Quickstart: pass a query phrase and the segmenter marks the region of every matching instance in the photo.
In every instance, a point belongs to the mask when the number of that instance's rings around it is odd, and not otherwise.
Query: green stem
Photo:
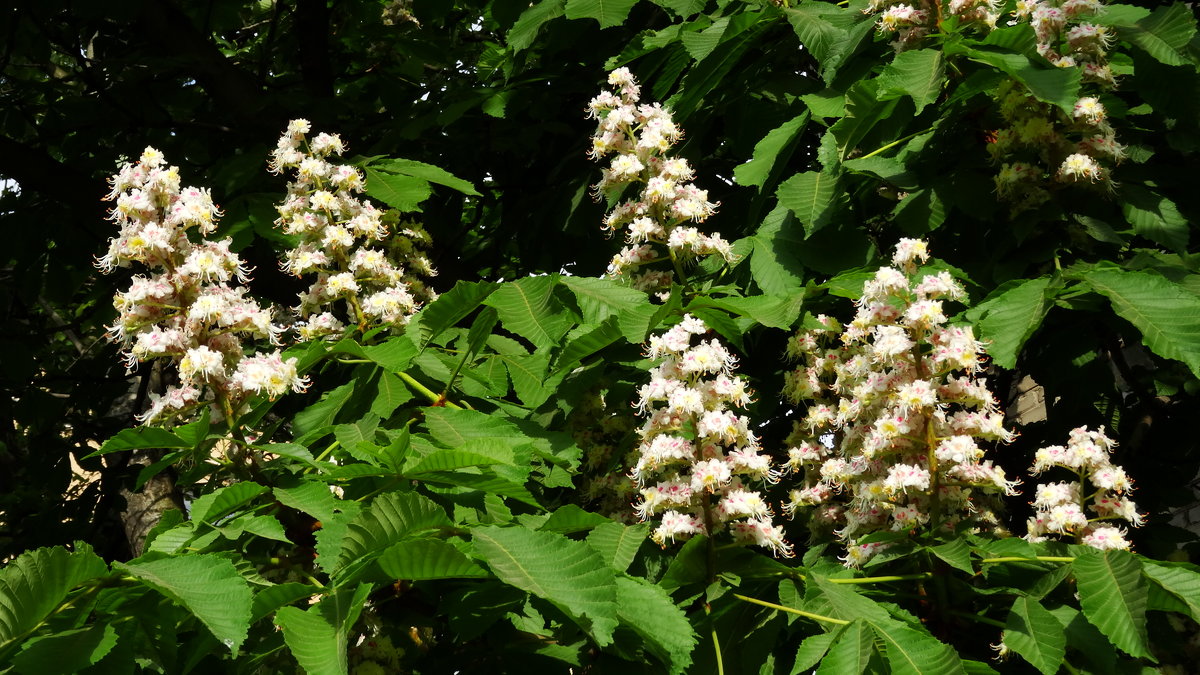
[[[934,130],[932,126],[931,128],[908,135],[887,144],[859,158],[860,159],[865,159],[876,155],[923,134],[928,133]]]
[[[732,594],[737,598],[744,601],[777,610],[802,616],[816,621],[840,625],[848,625],[850,621],[835,618],[808,612],[801,610],[737,594]]]
[[[852,584],[859,584],[878,583],[929,579],[934,575],[930,572],[922,572],[910,574],[870,577],[835,579],[826,579],[829,583]]]
[[[711,631],[711,637],[713,644],[714,652],[718,675],[724,675],[723,657],[718,635],[717,631],[714,624]],[[711,606],[706,602],[704,606],[706,614],[711,618]]]
[[[456,409],[462,409],[462,406],[448,400],[429,389],[406,373],[402,371],[397,371],[396,374],[412,388],[426,397],[434,404]]]

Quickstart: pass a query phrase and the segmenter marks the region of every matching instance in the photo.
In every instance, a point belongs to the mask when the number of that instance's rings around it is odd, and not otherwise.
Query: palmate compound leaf
[[[209,628],[213,635],[235,654],[246,637],[250,621],[253,595],[247,582],[228,559],[209,554],[191,554],[186,556],[125,564],[114,562],[114,568],[123,570],[187,609]]]
[[[1154,658],[1149,648],[1145,616],[1147,592],[1140,565],[1132,554],[1120,550],[1099,551],[1080,547],[1073,563],[1080,603],[1084,616],[1119,648],[1134,657]]]
[[[1169,280],[1152,272],[1094,268],[1082,272],[1078,275],[1097,292],[1108,298],[1116,314],[1129,321],[1142,333],[1146,346],[1161,357],[1180,360],[1187,365],[1194,375],[1200,376],[1200,299]]]
[[[1002,640],[1004,645],[1021,656],[1033,666],[1046,675],[1052,675],[1057,672],[1065,656],[1066,640],[1063,628],[1056,618],[1035,599],[1020,595],[1014,602],[1008,616]]]
[[[22,554],[0,569],[0,646],[22,635],[36,626],[65,599],[71,590],[86,580],[106,574],[108,570],[107,565],[87,547],[81,546],[73,553],[61,547],[39,549]]]
[[[331,571],[335,575],[352,563],[363,561],[398,542],[429,530],[452,525],[444,509],[429,499],[413,492],[391,492],[378,497],[349,523],[337,562]]]
[[[275,624],[282,630],[286,644],[306,675],[348,675],[347,651],[348,632],[357,620],[371,588],[370,584],[361,584],[354,588],[343,587],[338,589],[307,610],[302,610],[295,607],[283,607],[276,613]]]
[[[534,594],[555,604],[590,633],[598,645],[604,646],[612,643],[612,634],[617,625],[617,586],[614,573],[594,550],[584,542],[574,541],[556,533],[534,531],[521,528],[477,527],[472,530],[475,549],[496,575],[507,584]]]
[[[673,675],[683,672],[692,664],[691,653],[697,642],[697,637],[685,614],[662,588],[639,579],[618,576],[616,580],[617,600],[617,613],[622,623],[630,628],[644,639],[648,649],[667,665],[667,671]]]

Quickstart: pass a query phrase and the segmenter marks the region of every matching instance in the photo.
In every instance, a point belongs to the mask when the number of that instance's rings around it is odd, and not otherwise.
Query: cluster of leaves
[[[4,302],[14,333],[0,338],[10,356],[0,406],[18,425],[0,433],[5,478],[2,521],[6,563],[0,571],[0,667],[17,672],[450,672],[585,668],[592,672],[990,672],[991,643],[1040,671],[1114,672],[1196,661],[1192,640],[1200,620],[1200,570],[1186,561],[1196,535],[1167,524],[1172,510],[1189,504],[1198,455],[1188,416],[1200,382],[1200,274],[1189,224],[1200,208],[1184,172],[1200,141],[1200,40],[1188,5],[1111,5],[1097,19],[1117,38],[1109,58],[1121,86],[1101,98],[1129,158],[1116,169],[1113,195],[1066,186],[1039,208],[1015,215],[996,195],[987,144],[1003,123],[994,94],[1015,80],[1041,102],[1070,111],[1080,94],[1080,74],[1043,60],[1027,23],[983,33],[945,21],[916,48],[896,53],[860,1],[614,0],[413,2],[210,3],[207,11],[164,2],[59,20],[72,8],[51,3],[6,15],[0,172],[21,185],[0,197],[14,237]],[[632,432],[594,461],[578,422],[582,410],[623,417],[647,373],[640,343],[690,313],[738,350],[766,448],[781,456],[792,410],[779,401],[786,335],[821,312],[842,317],[892,242],[922,235],[975,300],[958,317],[991,343],[993,382],[1035,381],[1047,406],[1044,423],[1016,417],[1023,436],[999,455],[1010,475],[1022,475],[1035,448],[1083,423],[1113,427],[1151,523],[1133,536],[1137,553],[930,530],[861,571],[844,569],[831,546],[802,547],[803,523],[787,526],[800,558],[788,564],[702,535],[664,551],[646,543],[648,527],[596,514],[579,488],[588,477],[623,474]],[[153,141],[213,183],[227,213],[220,232],[260,268],[255,290],[286,305],[292,289],[271,261],[288,242],[270,225],[281,188],[262,172],[269,142],[288,116],[309,116],[350,141],[372,198],[401,212],[419,212],[434,235],[442,292],[395,337],[370,332],[288,349],[315,383],[309,394],[259,402],[241,419],[249,444],[206,416],[183,427],[121,430],[152,384],[147,373],[137,395],[98,347],[111,288],[90,280],[87,262],[107,236],[95,201],[113,159]],[[602,209],[584,199],[597,174],[586,158],[583,109],[609,67],[627,65],[688,132],[680,148],[723,206],[710,222],[734,242],[735,266],[699,264],[661,302],[599,275],[616,247],[599,233]],[[138,545],[112,547],[119,491],[167,478],[187,508],[165,511]],[[68,486],[71,459],[103,476],[54,509]],[[86,221],[84,233],[45,224]]]

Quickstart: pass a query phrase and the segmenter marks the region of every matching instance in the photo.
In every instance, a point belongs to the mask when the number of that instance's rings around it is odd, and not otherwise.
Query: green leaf
[[[1172,66],[1188,65],[1187,48],[1196,33],[1196,20],[1191,9],[1185,3],[1177,2],[1168,6],[1161,6],[1148,16],[1139,20],[1132,26],[1117,26],[1117,33],[1119,37],[1140,47],[1157,60]]]
[[[962,539],[954,539],[943,544],[931,547],[929,550],[949,565],[970,575],[974,575],[975,571],[971,560],[970,549],[966,542]]]
[[[945,82],[945,63],[941,50],[929,49],[920,49],[901,52],[883,69],[878,78],[878,95],[881,100],[907,95],[912,98],[916,106],[916,113],[920,114],[924,107],[937,101]]]
[[[535,408],[539,406],[549,398],[553,391],[547,378],[550,362],[549,355],[542,353],[517,356],[506,356],[500,357],[505,363],[515,391],[523,403],[530,408]]]
[[[379,425],[380,417],[372,413],[369,413],[361,419],[353,423],[335,425],[334,430],[335,439],[345,448],[352,451],[360,441],[374,442],[376,430]]]
[[[607,28],[619,25],[623,23],[632,7],[636,4],[638,0],[567,0],[565,11],[568,19],[592,18],[598,21],[601,28]]]
[[[1200,299],[1168,280],[1154,273],[1146,271],[1127,272],[1114,269],[1090,269],[1078,275],[1097,292],[1108,298],[1116,314],[1129,321],[1142,333],[1146,346],[1161,357],[1183,361],[1194,374],[1200,377]]]
[[[1096,551],[1081,549],[1073,563],[1081,607],[1086,618],[1111,640],[1119,648],[1134,657],[1154,658],[1148,644],[1145,614],[1147,591],[1141,573],[1141,567],[1133,555],[1125,551]]]
[[[330,571],[335,574],[350,564],[373,556],[393,544],[430,530],[453,525],[444,509],[429,499],[413,492],[391,492],[377,497],[371,504],[349,523],[343,545],[337,563]]]
[[[726,16],[718,19],[702,30],[693,30],[682,33],[680,39],[688,53],[694,60],[699,61],[708,56],[721,42],[730,22],[730,17]]]
[[[267,487],[245,480],[226,487],[219,488],[211,493],[199,497],[191,504],[190,513],[190,519],[195,522],[208,522],[218,520],[267,491]]]
[[[874,156],[848,160],[843,162],[843,166],[852,172],[872,175],[887,183],[904,190],[916,189],[920,183],[919,179],[906,168],[902,162],[894,158],[877,155]]]
[[[826,641],[827,652],[820,662],[816,675],[855,675],[866,671],[876,651],[874,636],[869,627],[861,620],[855,620],[836,633],[836,641],[830,647]],[[823,637],[834,640],[835,634],[826,633]]]
[[[796,256],[796,248],[805,245],[799,227],[794,227],[796,220],[785,206],[780,203],[769,213],[753,238],[754,246],[750,261],[751,271],[754,280],[765,293],[783,296],[802,295],[804,279],[803,272],[804,266]]]
[[[361,584],[354,589],[339,588],[306,611],[293,607],[284,607],[276,613],[275,624],[282,630],[285,642],[301,667],[309,675],[348,675],[347,653],[348,633],[357,620],[371,588],[369,584]]]
[[[20,555],[0,568],[0,646],[34,628],[65,599],[70,591],[84,581],[108,573],[107,565],[86,546],[81,545],[75,554],[62,547],[37,549]]]
[[[586,543],[597,552],[607,565],[616,572],[625,572],[632,563],[641,547],[647,539],[649,530],[648,524],[644,523],[628,526],[615,522],[610,522],[594,527],[586,538]]]
[[[183,557],[128,563],[114,563],[114,568],[123,570],[188,610],[207,626],[214,636],[235,655],[246,638],[251,615],[253,595],[247,582],[228,559],[208,554],[190,554]]]
[[[409,159],[388,159],[373,163],[372,167],[385,172],[405,175],[422,179],[431,183],[442,185],[472,196],[481,196],[470,182],[457,177],[445,170],[437,166]]]
[[[984,312],[979,324],[981,338],[991,343],[987,351],[997,365],[1013,370],[1023,346],[1041,324],[1049,305],[1045,296],[1050,282],[1049,276],[1025,281],[975,307],[974,312]]]
[[[819,596],[829,607],[829,615],[835,618],[851,621],[858,618],[866,619],[879,623],[885,623],[891,620],[886,609],[872,600],[843,585],[830,582],[827,578],[816,575],[810,575],[809,580],[813,588],[819,591]]]
[[[798,675],[811,672],[816,665],[824,658],[835,638],[839,634],[833,633],[819,633],[805,638],[798,647],[790,675]]]
[[[622,624],[630,628],[644,640],[646,647],[668,666],[666,671],[675,675],[687,669],[692,663],[691,653],[697,642],[697,637],[685,614],[662,588],[639,579],[616,577],[617,614]]]
[[[790,328],[799,316],[802,300],[800,295],[788,296],[762,296],[709,298],[708,301],[737,314],[748,317],[760,324],[768,327],[784,329]]]
[[[472,410],[444,408],[429,408],[426,412],[426,425],[430,434],[437,443],[446,447],[457,447],[474,438],[490,438],[505,437],[524,440],[524,434],[510,422],[499,417]]]
[[[274,488],[273,494],[280,503],[310,515],[319,521],[331,520],[341,503],[332,493],[329,486],[323,482],[308,480],[287,488],[280,487]]]
[[[696,14],[704,10],[708,0],[653,0],[651,1],[660,6],[672,10],[679,18],[685,18]]]
[[[419,204],[429,197],[432,191],[428,181],[414,176],[402,175],[386,172],[369,165],[362,168],[366,177],[366,193],[373,198],[377,199],[385,204],[402,212],[413,212],[420,211]]]
[[[885,646],[885,653],[891,672],[900,675],[927,675],[960,674],[965,672],[956,652],[949,646],[926,634],[917,631],[897,621],[878,622],[867,620]]]
[[[573,541],[559,534],[516,528],[478,527],[473,529],[473,539],[476,550],[501,580],[510,585],[534,594],[556,605],[588,631],[600,647],[612,643],[612,634],[617,625],[617,587],[613,572],[593,549],[584,542]]]
[[[1122,188],[1121,208],[1126,220],[1133,226],[1136,233],[1177,252],[1182,252],[1187,248],[1190,232],[1190,224],[1179,212],[1174,202],[1169,199],[1138,185],[1127,185]]]
[[[255,594],[252,605],[251,618],[251,624],[255,623],[281,607],[302,600],[306,600],[319,593],[320,589],[313,585],[294,582],[289,582],[263,588]]]
[[[409,476],[417,477],[425,473],[448,471],[471,466],[488,466],[498,464],[513,464],[513,453],[511,447],[495,439],[473,439],[461,447],[450,449],[439,449],[413,461],[412,465],[404,468],[402,473]]]
[[[455,578],[488,578],[488,572],[477,565],[450,543],[439,540],[418,540],[397,543],[384,551],[376,561],[385,574],[395,579],[420,580]]]
[[[13,658],[12,663],[17,673],[24,675],[73,675],[104,658],[117,643],[118,636],[112,624],[97,624],[87,628],[82,628],[34,638],[25,643],[21,652]]]
[[[864,36],[873,30],[873,21],[864,18],[853,8],[836,6],[823,2],[805,1],[794,7],[785,10],[786,17],[805,49],[811,52],[820,64],[821,75],[826,83],[832,82],[840,65],[855,49]]]
[[[1037,99],[1070,111],[1078,98],[1081,80],[1081,70],[1077,68],[1061,68],[1037,65],[1026,56],[1006,51],[997,51],[987,47],[977,49],[966,49],[968,56],[974,60],[991,65],[1015,78],[1026,86]]]
[[[601,350],[620,339],[623,335],[616,319],[611,317],[600,324],[595,326],[589,325],[581,326],[566,337],[565,345],[555,361],[554,369],[562,369],[571,367],[591,355]]]
[[[567,504],[555,510],[537,530],[556,532],[567,534],[591,529],[597,526],[612,523],[610,519],[598,514],[588,512],[573,504]]]
[[[907,234],[920,237],[938,228],[945,222],[948,208],[937,189],[927,188],[911,192],[900,201],[891,212],[895,223]]]
[[[776,194],[780,204],[787,207],[803,225],[807,237],[830,224],[843,213],[848,202],[844,193],[839,184],[839,178],[831,173],[811,171],[797,174],[780,184]]]
[[[750,160],[734,169],[735,180],[739,185],[762,187],[766,182],[780,155],[805,129],[811,117],[811,113],[806,111],[768,132],[755,146]]]
[[[569,329],[571,324],[560,303],[552,295],[558,280],[556,276],[529,277],[504,284],[483,302],[496,309],[506,328],[527,339],[537,348],[546,348],[554,345]]]
[[[507,34],[507,42],[514,54],[529,47],[533,42],[542,26],[549,21],[564,14],[564,0],[542,0],[542,1],[524,10]]]
[[[1191,616],[1193,620],[1200,622],[1200,573],[1185,566],[1142,559],[1142,569],[1145,576],[1181,603],[1185,612]]]
[[[459,280],[451,290],[439,296],[437,300],[425,306],[414,318],[407,328],[407,333],[416,343],[418,348],[423,350],[434,338],[466,317],[501,285],[489,282],[472,282]]]
[[[190,449],[194,445],[174,434],[158,427],[139,427],[124,430],[104,442],[98,451],[88,454],[88,458],[125,450],[142,449],[147,448],[156,449],[175,448]]]
[[[297,438],[310,432],[332,424],[337,414],[349,399],[354,391],[354,383],[350,382],[333,389],[322,396],[321,400],[296,414],[293,423],[293,433]]]
[[[1008,616],[1002,640],[1004,644],[1046,675],[1052,675],[1057,672],[1065,656],[1066,640],[1063,628],[1053,615],[1034,599],[1020,595],[1014,602]]]
[[[846,159],[881,121],[890,117],[897,107],[898,99],[882,100],[878,97],[878,80],[865,80],[856,83],[847,90],[846,97],[846,116],[831,126],[829,132],[837,142],[838,158],[842,160]],[[832,166],[826,165],[825,170],[831,170]]]
[[[571,290],[577,300],[585,322],[597,324],[612,316],[619,316],[624,313],[634,311],[649,305],[649,299],[646,293],[608,279],[570,276],[560,278],[558,282]]]
[[[390,417],[397,408],[413,398],[412,393],[400,377],[391,373],[382,373],[376,384],[376,394],[369,411],[383,419]]]
[[[261,537],[291,544],[281,523],[274,516],[266,515],[258,515],[256,516],[242,516],[221,527],[221,531],[227,538],[236,540],[245,532]]]

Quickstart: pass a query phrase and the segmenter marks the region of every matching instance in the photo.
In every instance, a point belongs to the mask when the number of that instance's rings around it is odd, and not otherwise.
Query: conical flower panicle
[[[1002,84],[997,95],[1000,113],[1007,125],[996,132],[988,150],[999,167],[995,182],[998,196],[1012,204],[1013,215],[1038,206],[1050,199],[1053,190],[1072,185],[1109,193],[1115,186],[1111,176],[1113,170],[1126,156],[1125,147],[1116,140],[1116,132],[1109,122],[1106,109],[1097,96],[1117,85],[1106,51],[1114,39],[1113,28],[1090,22],[1104,10],[1100,0],[1020,0],[1015,5],[1014,22],[1028,22],[1034,30],[1038,52],[1056,66],[1080,70],[1085,89],[1069,113],[1035,98],[1025,86],[1011,79]]]
[[[682,264],[700,256],[719,255],[727,261],[733,260],[731,244],[718,234],[707,235],[688,222],[703,222],[719,205],[708,201],[708,192],[693,185],[694,171],[685,159],[666,154],[682,138],[683,132],[673,121],[670,111],[657,104],[640,103],[640,86],[627,68],[619,68],[609,73],[608,82],[616,91],[603,91],[588,104],[588,115],[598,121],[590,156],[597,160],[613,155],[594,191],[596,196],[611,195],[615,199],[636,183],[637,196],[618,203],[605,218],[605,228],[611,231],[625,229],[627,246],[612,259],[608,275],[628,279],[635,288],[658,293],[669,288],[674,274],[671,262]]]
[[[177,365],[180,382],[167,388],[164,395],[151,394],[152,406],[139,418],[146,424],[184,416],[209,400],[219,400],[237,410],[249,396],[265,393],[273,397],[290,390],[304,390],[308,380],[297,375],[295,358],[283,360],[278,350],[246,357],[244,340],[267,340],[276,345],[281,328],[272,323],[272,314],[248,296],[246,287],[230,284],[247,281],[248,269],[231,248],[231,240],[191,242],[186,232],[194,227],[202,236],[214,232],[220,213],[207,189],[180,186],[179,168],[168,165],[161,152],[148,146],[136,163],[127,163],[111,180],[112,190],[105,199],[117,202],[110,215],[120,228],[120,234],[110,241],[108,253],[96,261],[104,273],[137,262],[150,269],[150,276],[135,275],[128,290],[113,298],[119,317],[109,329],[109,338],[126,349],[124,358],[128,367],[157,358],[171,359]]]
[[[1002,469],[985,460],[982,444],[1013,439],[984,380],[977,375],[984,352],[969,326],[948,325],[943,303],[964,298],[963,288],[946,272],[922,274],[917,267],[929,258],[925,242],[906,238],[898,244],[891,266],[881,268],[864,287],[855,318],[845,326],[824,315],[790,341],[789,355],[801,364],[786,377],[785,396],[806,411],[789,438],[787,470],[800,476],[784,509],[791,514],[806,512],[815,537],[834,536],[847,547],[846,565],[859,566],[888,545],[859,541],[879,531],[911,532],[927,525],[948,532],[965,525],[978,529],[998,527],[988,497],[1012,493],[1017,482],[1008,480]]]
[[[368,324],[402,327],[422,304],[436,298],[423,279],[437,274],[424,252],[432,240],[419,223],[401,223],[389,229],[388,214],[356,195],[365,190],[365,182],[357,167],[334,164],[329,160],[345,151],[340,137],[322,132],[309,139],[311,124],[305,119],[292,120],[272,153],[270,168],[275,173],[291,170],[295,178],[288,186],[288,196],[277,208],[279,216],[275,224],[300,240],[287,254],[281,269],[296,276],[317,275],[308,290],[300,295],[297,329],[302,339],[308,340],[340,334],[346,326],[344,319],[365,329]],[[348,312],[340,316],[332,310],[339,301],[344,301]]]
[[[753,483],[774,482],[779,478],[761,449],[747,417],[733,412],[751,402],[745,380],[733,374],[735,359],[717,339],[703,339],[709,328],[700,320],[689,315],[663,334],[650,337],[647,355],[662,362],[650,371],[651,381],[641,387],[636,405],[645,421],[639,432],[638,460],[629,475],[640,488],[640,498],[634,509],[643,520],[657,518],[660,523],[651,536],[661,545],[701,533],[710,535],[727,528],[737,540],[770,548],[775,555],[791,556],[791,546],[783,538],[782,528],[772,523],[770,510],[761,493],[749,487]]]
[[[1116,443],[1107,437],[1102,430],[1090,431],[1084,426],[1071,431],[1067,446],[1051,446],[1038,450],[1030,473],[1034,475],[1053,469],[1072,473],[1074,480],[1039,484],[1034,492],[1035,514],[1029,519],[1027,539],[1034,542],[1043,541],[1053,536],[1072,535],[1077,542],[1099,549],[1126,549],[1130,547],[1124,528],[1107,524],[1111,520],[1124,520],[1136,527],[1143,523],[1143,518],[1128,495],[1132,490],[1132,482],[1123,469],[1111,463],[1110,455]]]

